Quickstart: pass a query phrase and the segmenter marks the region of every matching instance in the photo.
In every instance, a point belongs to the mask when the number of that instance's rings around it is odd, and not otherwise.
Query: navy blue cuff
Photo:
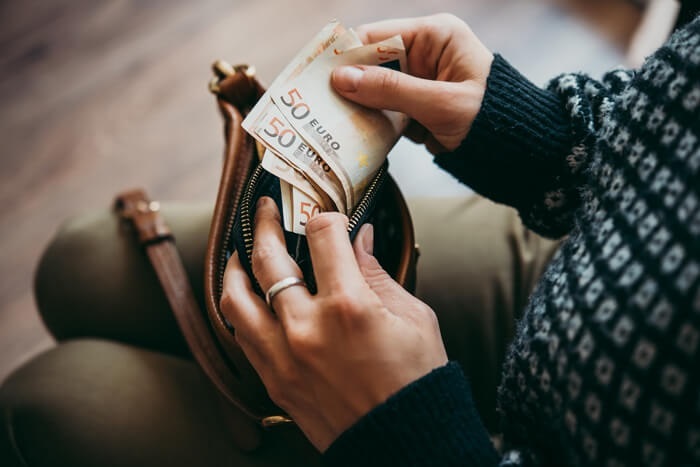
[[[330,466],[366,467],[461,466],[495,466],[499,460],[497,454],[474,406],[470,388],[461,368],[456,362],[450,362],[405,387],[366,415],[339,437],[323,454],[323,464]]]
[[[570,116],[557,94],[537,87],[514,68],[502,57],[496,54],[493,60],[482,105],[469,133],[460,146],[454,152],[437,155],[435,159],[436,163],[479,193],[495,201],[521,209],[541,199],[541,193],[556,182],[558,173],[562,168],[561,162],[569,152],[573,142]]]

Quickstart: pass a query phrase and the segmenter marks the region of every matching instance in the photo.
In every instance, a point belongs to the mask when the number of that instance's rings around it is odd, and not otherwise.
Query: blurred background
[[[30,357],[54,344],[38,317],[32,293],[33,272],[40,255],[62,220],[87,210],[108,209],[116,191],[143,185],[154,199],[213,204],[219,179],[222,148],[222,130],[214,99],[207,91],[211,63],[217,58],[255,65],[261,80],[269,83],[304,43],[333,17],[350,26],[387,18],[424,15],[447,10],[466,20],[489,48],[502,54],[532,80],[541,85],[563,71],[584,71],[598,78],[604,70],[621,64],[636,63],[664,37],[673,21],[673,0],[632,1],[628,0],[409,0],[292,0],[1,0],[0,5],[0,131],[2,138],[0,173],[0,380]],[[404,140],[391,153],[392,171],[407,197],[448,196],[469,191],[432,166],[430,154]]]

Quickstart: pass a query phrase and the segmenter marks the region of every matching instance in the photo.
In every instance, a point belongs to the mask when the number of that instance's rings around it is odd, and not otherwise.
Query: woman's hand
[[[428,150],[435,154],[456,149],[466,136],[481,105],[493,56],[461,19],[449,14],[440,14],[423,18],[390,20],[369,24],[357,28],[357,32],[364,43],[372,43],[400,34],[407,49],[408,74],[376,66],[346,66],[337,68],[332,75],[332,85],[341,96],[368,107],[401,111],[414,119],[405,134],[414,141],[425,144]]]
[[[271,300],[275,314],[255,292],[236,255],[231,258],[225,273],[221,309],[236,330],[236,338],[265,385],[271,398],[292,417],[316,448],[323,451],[344,431],[365,414],[404,386],[446,363],[447,358],[436,318],[432,310],[407,292],[384,271],[372,255],[373,231],[370,225],[363,226],[353,247],[348,238],[346,217],[338,213],[324,213],[310,219],[306,231],[319,292],[312,296],[304,286],[294,286],[283,290]],[[264,291],[288,276],[301,277],[301,272],[286,250],[277,207],[271,199],[263,197],[256,208],[252,270]]]

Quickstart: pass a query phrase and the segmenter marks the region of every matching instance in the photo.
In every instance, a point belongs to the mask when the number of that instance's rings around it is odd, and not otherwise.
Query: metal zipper
[[[240,208],[241,212],[241,227],[246,255],[250,263],[253,247],[253,228],[250,213],[250,206],[255,189],[264,169],[259,164],[254,171],[250,179],[245,192],[241,200]]]
[[[355,207],[348,223],[348,232],[352,232],[356,228],[358,223],[364,216],[368,208],[372,205],[373,201],[377,194],[379,182],[382,180],[387,169],[387,165],[383,164],[379,169],[377,173],[370,183],[359,203]]]
[[[249,262],[251,261],[253,246],[253,228],[250,210],[253,195],[264,170],[261,165],[258,165],[253,172],[241,198],[240,205],[241,214],[240,219],[245,251]],[[371,206],[377,194],[380,181],[383,179],[387,169],[386,164],[381,166],[377,173],[370,183],[359,202],[355,207],[349,219],[347,231],[352,232]],[[223,276],[227,259],[225,254],[229,249],[229,244],[232,238],[232,231],[235,221],[235,213],[231,213],[227,223],[220,261],[219,290],[219,296],[223,291]]]
[[[241,219],[243,233],[246,250],[246,254],[249,260],[252,254],[253,242],[253,236],[251,223],[249,219],[250,215],[250,205],[252,194],[262,173],[262,166],[258,165],[252,174],[240,199],[240,208],[242,212]],[[232,232],[235,222],[236,212],[231,212],[226,225],[222,248],[219,260],[219,274],[218,287],[219,297],[221,297],[223,290],[223,278],[228,258],[227,255],[232,237]]]

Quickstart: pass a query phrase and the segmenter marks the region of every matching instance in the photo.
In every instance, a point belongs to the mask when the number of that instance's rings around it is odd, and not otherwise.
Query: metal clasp
[[[136,216],[140,214],[154,213],[160,211],[160,203],[157,201],[150,201],[144,191],[140,189],[134,189],[119,194],[116,199],[115,204],[115,209],[121,218],[127,220],[131,220]]]
[[[219,94],[220,91],[219,82],[237,73],[242,73],[251,79],[255,77],[256,71],[252,65],[244,64],[232,65],[223,60],[218,60],[213,63],[212,68],[214,75],[208,85],[209,91],[215,94]]]
[[[115,201],[115,210],[123,221],[133,226],[138,235],[139,240],[142,245],[148,245],[172,238],[172,234],[163,217],[159,213],[161,204],[156,201],[150,201],[144,191],[140,189],[135,189],[119,194]]]
[[[282,415],[277,415],[275,416],[270,416],[266,417],[261,420],[261,424],[264,428],[268,428],[281,425],[291,424],[296,423],[292,419],[286,416]]]

